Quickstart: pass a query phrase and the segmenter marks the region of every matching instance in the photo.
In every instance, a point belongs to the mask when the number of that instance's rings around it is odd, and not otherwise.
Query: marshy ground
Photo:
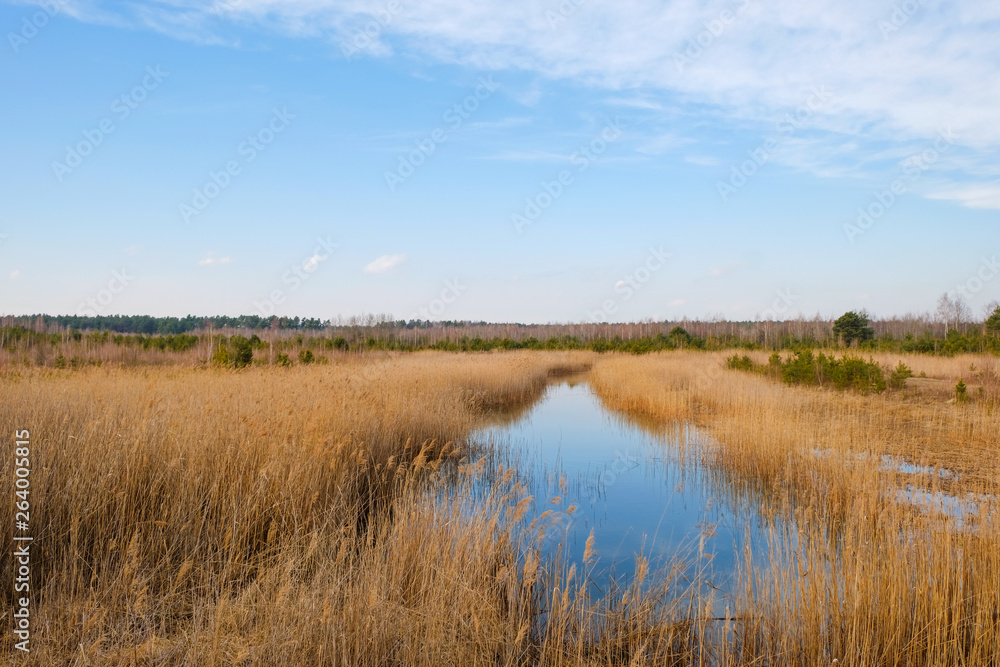
[[[8,367],[0,372],[0,430],[32,432],[33,646],[18,662],[33,665],[538,665],[749,664],[994,665],[1000,662],[1000,435],[996,357],[887,356],[878,363],[905,362],[915,373],[907,389],[867,394],[784,384],[764,375],[727,370],[725,353],[671,352],[638,356],[584,352],[438,353],[340,355],[328,364],[231,370],[181,365],[63,369]],[[732,504],[759,516],[756,539],[747,541],[727,591],[714,591],[692,577],[691,549],[664,560],[635,553],[627,579],[595,595],[603,555],[595,539],[571,557],[556,558],[551,539],[554,528],[579,519],[585,488],[568,485],[556,500],[540,495],[496,442],[479,437],[485,428],[523,419],[555,379],[585,383],[600,407],[675,445],[677,429],[693,428],[701,435],[693,460]],[[960,376],[969,384],[970,401],[956,401],[953,386]],[[14,503],[0,503],[0,520],[13,526]],[[13,635],[3,630],[0,653],[13,656]],[[2,560],[2,581],[13,581],[14,563]],[[3,497],[14,496],[13,476],[3,475]],[[10,619],[13,594],[0,597],[4,617]],[[0,453],[5,471],[13,469],[13,448]]]

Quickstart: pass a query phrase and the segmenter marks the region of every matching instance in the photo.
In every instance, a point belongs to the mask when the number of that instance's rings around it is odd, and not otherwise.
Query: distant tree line
[[[320,330],[331,324],[316,318],[263,317],[256,315],[199,317],[191,315],[182,318],[171,317],[111,315],[105,316],[53,315],[4,316],[3,325],[49,330],[72,329],[84,331],[109,331],[117,333],[124,333],[154,335],[177,334],[228,328],[235,329],[260,330],[270,327],[295,330]]]
[[[456,321],[439,322],[395,320],[383,315],[331,320],[250,316],[188,317],[113,316],[91,317],[41,315],[0,318],[0,349],[13,350],[37,345],[73,341],[174,351],[190,350],[201,340],[238,335],[274,344],[307,347],[328,345],[339,351],[435,349],[461,351],[487,351],[495,349],[584,349],[638,353],[681,348],[712,350],[740,348],[769,350],[841,347],[872,351],[954,354],[964,352],[1000,352],[1000,306],[996,306],[980,323],[923,316],[873,320],[863,312],[851,311],[833,321],[819,319],[783,321],[707,321],[695,320],[624,323],[529,324]]]

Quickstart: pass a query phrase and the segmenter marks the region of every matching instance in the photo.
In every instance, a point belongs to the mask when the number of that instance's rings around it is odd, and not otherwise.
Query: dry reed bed
[[[306,368],[227,371],[180,369],[48,371],[7,371],[0,382],[0,430],[32,430],[32,493],[34,650],[25,664],[330,664],[435,664],[461,662],[517,663],[527,644],[531,595],[498,595],[518,567],[512,533],[495,522],[504,502],[522,500],[497,496],[482,513],[459,512],[444,500],[428,502],[422,486],[435,476],[442,457],[461,456],[463,438],[482,417],[482,406],[517,406],[537,399],[551,371],[587,361],[579,355],[419,355]],[[0,521],[13,525],[12,502],[0,505]],[[4,631],[0,652],[12,655],[13,636]],[[12,561],[4,558],[0,578],[12,582]],[[3,467],[10,470],[12,451],[8,446],[0,456]],[[4,476],[3,496],[13,497],[12,477]]]
[[[6,368],[18,366],[25,367],[54,366],[60,353],[68,366],[92,366],[99,365],[126,366],[193,366],[207,363],[211,356],[211,345],[204,341],[187,351],[160,350],[155,348],[145,349],[138,345],[118,345],[110,342],[96,343],[86,340],[76,341],[65,338],[55,345],[48,344],[27,346],[23,343],[0,349],[0,367]]]
[[[641,578],[613,599],[596,602],[586,596],[585,573],[540,560],[540,535],[573,509],[554,508],[532,525],[524,525],[531,501],[511,470],[502,472],[482,499],[482,476],[490,461],[465,461],[465,436],[492,411],[517,413],[540,397],[548,377],[588,369],[594,356],[587,353],[531,353],[468,355],[422,353],[408,356],[384,355],[322,366],[234,371],[177,368],[53,370],[8,370],[0,376],[0,429],[32,431],[33,651],[21,665],[545,665],[689,663],[695,647],[687,609],[671,595],[671,571],[653,583]],[[13,638],[0,634],[0,655],[13,655]],[[4,560],[0,580],[12,581],[12,563]],[[11,505],[2,505],[0,521],[12,522]],[[10,449],[4,448],[0,464],[10,467]],[[10,614],[9,598],[3,597],[1,613]],[[0,489],[10,498],[9,480]]]
[[[723,355],[675,354],[631,357],[535,353],[464,355],[423,353],[345,360],[325,366],[227,371],[173,368],[63,371],[14,369],[0,374],[0,429],[32,429],[35,650],[24,664],[121,665],[440,665],[676,665],[707,661],[737,664],[810,664],[838,659],[853,664],[997,664],[1000,575],[997,523],[962,530],[893,501],[889,489],[898,474],[857,463],[856,453],[891,453],[964,466],[963,488],[986,493],[996,478],[996,416],[974,407],[909,405],[897,396],[867,397],[782,387],[761,377],[723,370]],[[556,507],[533,526],[522,526],[528,502],[512,471],[496,480],[485,501],[471,492],[486,464],[464,461],[464,437],[492,411],[516,413],[537,400],[548,376],[593,365],[592,383],[609,406],[660,421],[693,421],[708,428],[718,441],[716,465],[735,489],[780,511],[796,509],[796,543],[776,529],[774,549],[786,557],[747,571],[730,636],[706,618],[704,599],[676,596],[680,562],[652,574],[640,558],[633,584],[598,601],[588,598],[587,572],[540,560],[535,535],[574,509]],[[13,507],[1,504],[0,519],[10,525]],[[12,638],[0,636],[0,653],[11,654]],[[4,560],[0,578],[10,582],[11,564]],[[0,462],[10,469],[10,448],[3,449]],[[11,497],[11,481],[0,486]]]
[[[1000,416],[987,405],[961,405],[915,401],[904,393],[865,396],[814,388],[788,387],[763,376],[725,370],[725,354],[670,354],[641,357],[604,357],[591,372],[591,384],[605,403],[615,409],[671,420],[690,420],[705,428],[716,440],[708,459],[735,495],[793,521],[773,525],[771,551],[782,556],[760,565],[748,553],[744,576],[745,589],[738,602],[733,638],[724,648],[725,660],[735,663],[816,664],[838,659],[842,664],[886,665],[996,665],[1000,659],[1000,526],[997,521],[1000,462]],[[982,501],[979,514],[962,523],[939,513],[926,513],[899,499],[897,489],[908,482],[922,488],[993,497]],[[933,474],[908,475],[880,465],[882,454],[895,456],[920,465],[944,466],[961,473],[959,480],[944,480]],[[947,375],[990,360],[955,358],[947,365],[936,359],[932,373]],[[919,373],[923,357],[909,360]]]

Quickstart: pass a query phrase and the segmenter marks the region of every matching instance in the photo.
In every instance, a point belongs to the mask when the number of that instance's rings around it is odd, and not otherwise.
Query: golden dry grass
[[[416,471],[462,452],[462,441],[487,406],[530,404],[543,389],[548,370],[564,365],[566,355],[479,357],[419,355],[308,368],[225,371],[174,369],[7,372],[2,382],[2,431],[32,430],[33,577],[42,603],[33,621],[37,640],[30,664],[131,664],[137,659],[174,664],[319,664],[336,655],[349,664],[438,664],[499,640],[498,650],[515,650],[506,638],[478,637],[477,626],[494,627],[493,616],[521,611],[503,608],[494,593],[496,561],[512,558],[503,536],[454,522],[417,500]],[[0,509],[3,525],[13,525],[12,502]],[[3,448],[3,469],[11,470],[13,451]],[[4,475],[4,497],[13,497],[12,477]],[[10,561],[4,560],[3,581],[13,581]],[[10,656],[11,637],[5,633],[3,652]]]
[[[843,664],[995,665],[1000,659],[1000,528],[996,520],[1000,482],[1000,414],[988,404],[957,405],[938,398],[918,400],[907,392],[867,395],[788,386],[759,375],[725,370],[723,354],[669,354],[638,357],[604,357],[591,372],[591,384],[612,409],[697,422],[714,437],[708,461],[737,496],[768,509],[780,519],[771,532],[772,551],[782,556],[760,566],[749,553],[738,614],[747,620],[734,626],[735,641],[727,647],[727,660],[750,663],[764,656],[779,664],[818,664],[837,659]],[[979,500],[979,514],[959,522],[932,507],[917,507],[899,496],[907,486]],[[972,363],[985,366],[991,359],[934,359],[927,374],[950,376]],[[883,464],[884,455],[922,467],[914,469]],[[924,358],[907,359],[919,373]],[[959,474],[942,479],[940,466]]]
[[[578,573],[541,560],[532,538],[544,525],[523,526],[529,500],[511,471],[501,471],[483,496],[482,477],[487,461],[469,461],[465,437],[492,412],[516,411],[538,399],[549,376],[587,368],[593,355],[568,353],[465,355],[424,353],[407,356],[368,357],[325,366],[229,371],[184,368],[51,370],[7,370],[0,378],[0,430],[30,429],[32,446],[32,652],[18,661],[28,665],[266,665],[617,664],[638,649],[655,658],[684,653],[690,633],[675,608],[628,590],[633,602],[612,610],[587,598]],[[14,656],[12,634],[3,632],[0,654]],[[13,581],[13,561],[4,559],[0,580]],[[12,502],[0,508],[0,521],[13,524]],[[0,463],[11,470],[11,448],[4,448]],[[0,488],[12,498],[12,479],[8,474]],[[2,597],[2,613],[10,619],[10,598]],[[617,631],[631,622],[636,632]]]
[[[900,501],[894,491],[906,483],[953,493],[998,494],[998,415],[986,402],[957,405],[917,392],[866,396],[784,386],[759,376],[725,370],[723,354],[674,353],[633,357],[584,353],[416,354],[339,358],[331,365],[234,371],[173,367],[60,371],[18,368],[0,371],[0,429],[32,431],[33,651],[21,665],[509,665],[818,664],[996,664],[1000,659],[1000,532],[994,519],[963,524]],[[575,508],[556,506],[531,525],[525,523],[529,501],[515,475],[468,448],[469,431],[500,415],[516,415],[540,397],[548,377],[592,366],[588,379],[609,408],[661,424],[694,422],[714,436],[706,460],[738,497],[773,514],[775,560],[763,564],[750,555],[728,635],[710,615],[697,593],[677,596],[682,562],[652,573],[640,558],[633,584],[595,601],[588,596],[589,562],[570,568],[542,558],[534,536]],[[882,454],[960,472],[958,479],[886,469],[877,464]],[[948,380],[965,365],[992,361],[956,359],[926,365],[928,377]],[[13,503],[0,503],[0,521],[12,525]],[[0,635],[0,655],[12,655],[12,636]],[[12,581],[12,563],[4,559],[0,581]],[[12,477],[4,475],[0,493],[12,498]],[[11,447],[3,448],[0,466],[12,468]],[[10,596],[1,596],[0,609],[9,619]]]

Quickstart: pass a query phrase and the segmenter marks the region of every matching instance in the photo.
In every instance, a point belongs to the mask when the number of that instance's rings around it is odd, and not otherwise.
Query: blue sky
[[[271,314],[328,318],[368,313],[440,319],[540,322],[700,318],[780,319],[864,308],[877,316],[932,311],[940,293],[964,293],[975,314],[1000,295],[1000,162],[1000,2],[867,2],[576,0],[531,2],[236,0],[113,3],[67,0],[38,3],[0,3],[3,153],[0,163],[0,314]]]

